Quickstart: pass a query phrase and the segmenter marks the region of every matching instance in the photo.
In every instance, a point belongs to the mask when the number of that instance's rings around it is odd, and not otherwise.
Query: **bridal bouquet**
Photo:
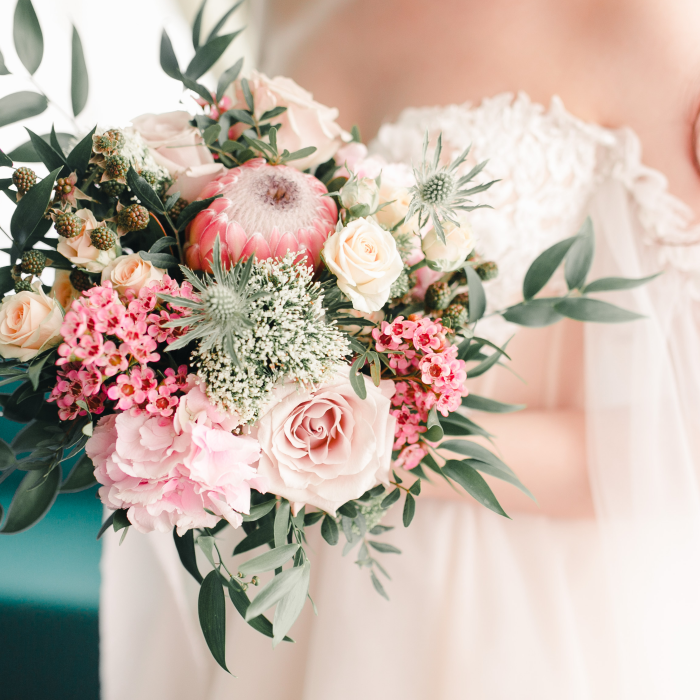
[[[203,633],[215,659],[224,667],[225,592],[248,624],[277,642],[283,641],[307,600],[312,563],[305,546],[307,530],[316,526],[331,547],[343,539],[380,594],[386,596],[378,554],[399,551],[381,536],[392,528],[381,523],[388,508],[402,507],[404,526],[410,526],[424,479],[445,479],[500,515],[505,515],[483,475],[505,480],[529,494],[510,468],[473,437],[491,437],[473,419],[472,411],[505,412],[520,409],[469,393],[469,381],[508,360],[506,349],[479,335],[479,322],[487,312],[487,283],[498,274],[497,262],[482,259],[467,217],[475,197],[495,183],[476,183],[484,164],[468,163],[469,152],[443,159],[440,136],[414,169],[369,157],[356,132],[348,134],[336,124],[337,111],[320,105],[290,79],[241,74],[241,60],[222,74],[214,93],[198,82],[236,36],[218,34],[225,18],[204,43],[200,38],[201,9],[194,33],[194,57],[183,72],[164,32],[160,59],[167,75],[182,82],[193,110],[136,117],[131,123],[72,136],[29,134],[30,142],[0,157],[7,174],[0,187],[16,206],[9,225],[9,265],[0,269],[0,375],[17,389],[0,397],[5,417],[26,424],[11,445],[0,442],[0,480],[17,469],[25,472],[2,526],[3,534],[24,531],[43,517],[58,495],[100,485],[99,496],[111,514],[101,530],[172,531],[182,564],[201,585],[199,612]],[[595,249],[591,224],[586,222],[580,232],[539,255],[524,279],[522,303],[488,313],[518,324],[540,327],[566,318],[613,322],[631,320],[637,315],[588,296],[592,292],[633,287],[644,280],[606,279],[585,283]],[[41,31],[30,0],[18,0],[16,22],[23,40],[15,49],[30,75],[41,61]],[[24,91],[0,99],[1,126],[48,109],[45,96]],[[77,115],[86,102],[87,78],[79,36],[74,32],[72,105]],[[562,262],[569,293],[559,297],[537,297]],[[231,558],[221,551],[217,534],[227,525],[245,531]],[[211,570],[200,574],[194,548],[203,551]],[[41,174],[20,162],[41,162]],[[265,585],[250,599],[265,572]],[[262,554],[237,557],[262,547]],[[263,614],[276,605],[272,621]]]

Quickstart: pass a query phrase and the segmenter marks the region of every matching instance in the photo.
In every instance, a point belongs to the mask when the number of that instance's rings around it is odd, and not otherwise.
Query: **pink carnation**
[[[264,483],[253,465],[259,460],[260,448],[255,438],[231,434],[231,429],[237,422],[235,418],[216,409],[198,387],[193,387],[181,400],[176,414],[165,417],[131,410],[101,419],[86,446],[86,452],[95,465],[95,476],[102,485],[99,493],[104,504],[111,509],[124,508],[131,523],[141,532],[156,530],[165,532],[176,526],[180,534],[194,527],[213,527],[222,516],[237,528],[242,522],[242,514],[249,512],[251,487],[264,492]]]

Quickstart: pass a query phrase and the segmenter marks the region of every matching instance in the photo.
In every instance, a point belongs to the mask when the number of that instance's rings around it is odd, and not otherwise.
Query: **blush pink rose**
[[[149,148],[156,162],[167,170],[175,182],[167,193],[181,192],[181,197],[190,202],[194,201],[205,186],[212,180],[224,173],[224,166],[215,162],[211,153],[205,145],[198,129],[190,125],[191,115],[183,110],[161,114],[144,114],[132,120],[132,126],[141,136]]]
[[[312,145],[317,149],[314,153],[304,158],[289,162],[290,165],[302,171],[316,166],[332,158],[344,141],[350,141],[350,136],[337,123],[338,109],[330,108],[315,101],[312,95],[289,78],[281,77],[270,78],[254,70],[248,82],[254,99],[255,113],[258,118],[265,112],[277,107],[287,107],[286,111],[274,119],[274,123],[281,124],[277,137],[278,151],[287,149],[290,153]],[[239,80],[236,84],[236,101],[235,108],[248,109]],[[232,136],[239,137],[235,132]]]
[[[85,222],[82,233],[72,238],[58,237],[57,251],[72,263],[92,273],[101,272],[121,251],[118,245],[106,251],[100,250],[93,245],[90,236],[92,231],[102,225],[96,219],[91,211],[87,209],[81,209],[75,214]]]
[[[254,438],[232,434],[229,428],[238,421],[212,407],[199,388],[193,387],[186,396],[181,397],[178,415],[165,417],[129,411],[104,417],[100,420],[86,446],[86,452],[95,465],[95,477],[102,486],[99,493],[104,504],[111,509],[127,509],[128,520],[141,532],[159,531],[165,532],[176,526],[180,534],[194,527],[213,527],[222,516],[237,528],[242,522],[242,514],[249,512],[251,487],[264,492],[265,484],[254,465],[259,459],[260,447]]]
[[[390,414],[390,398],[394,391],[393,382],[383,382],[379,388],[365,377],[367,396],[365,400],[359,398],[350,384],[349,367],[339,371],[333,380],[312,392],[299,391],[295,383],[286,384],[277,391],[276,403],[259,421],[258,438],[262,451],[258,472],[267,479],[267,486],[270,491],[291,501],[296,513],[305,503],[334,514],[337,508],[346,502],[356,498],[379,483],[388,483],[394,434],[395,420]]]
[[[123,296],[128,289],[138,293],[143,287],[148,286],[151,282],[163,280],[165,271],[155,267],[152,263],[141,258],[138,252],[118,257],[110,262],[102,271],[101,282],[109,281],[117,292]]]

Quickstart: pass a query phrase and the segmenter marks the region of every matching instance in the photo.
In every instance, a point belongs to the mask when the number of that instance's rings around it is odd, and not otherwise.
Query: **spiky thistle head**
[[[169,345],[168,350],[175,350],[199,339],[200,351],[207,351],[219,344],[239,368],[240,364],[235,351],[234,338],[254,325],[249,317],[252,302],[264,295],[264,293],[250,294],[248,285],[254,261],[253,256],[226,270],[222,263],[220,243],[218,235],[213,247],[212,275],[204,274],[202,280],[185,266],[180,266],[186,278],[198,292],[198,299],[186,299],[159,293],[159,297],[175,306],[186,307],[192,311],[189,315],[167,322],[166,327],[188,327],[188,332]]]
[[[470,151],[471,145],[456,159],[446,166],[440,167],[439,162],[442,149],[442,134],[438,138],[432,162],[428,161],[427,154],[429,139],[427,132],[424,141],[422,164],[414,172],[416,183],[409,191],[412,197],[405,219],[407,222],[418,213],[418,224],[421,229],[429,220],[442,242],[445,243],[445,234],[441,223],[448,219],[458,226],[457,211],[471,211],[488,205],[471,205],[471,196],[489,189],[497,180],[472,187],[466,187],[483,169],[489,161],[484,161],[476,166],[466,175],[459,177],[457,173],[458,168],[464,163]]]

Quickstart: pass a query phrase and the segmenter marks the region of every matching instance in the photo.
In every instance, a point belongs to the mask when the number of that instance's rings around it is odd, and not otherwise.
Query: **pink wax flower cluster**
[[[160,361],[159,345],[169,345],[187,329],[172,329],[165,326],[167,322],[189,314],[188,309],[158,302],[158,293],[166,293],[174,297],[193,298],[192,287],[187,281],[180,285],[165,274],[163,280],[156,281],[136,292],[129,290],[121,298],[109,281],[83,292],[80,298],[74,300],[64,318],[60,331],[64,341],[59,347],[57,381],[48,400],[57,402],[60,420],[71,420],[90,412],[98,415],[104,412],[105,400],[117,401],[118,411],[134,407],[149,414],[171,415],[177,403],[177,393],[182,390],[187,367],[181,366],[178,370],[166,369],[160,381],[149,364]]]
[[[265,482],[254,465],[259,461],[260,447],[256,439],[231,433],[238,425],[237,417],[220,411],[210,403],[205,394],[195,383],[196,376],[185,377],[184,393],[175,411],[167,416],[131,409],[101,418],[85,448],[95,467],[95,477],[102,486],[99,493],[103,503],[112,509],[127,509],[127,517],[137,530],[167,532],[176,526],[181,536],[190,528],[214,527],[222,516],[236,528],[242,523],[242,514],[249,513],[251,487],[265,493]]]
[[[460,407],[462,397],[467,395],[466,382],[466,362],[457,358],[458,348],[448,341],[448,330],[436,318],[411,316],[407,320],[400,316],[392,322],[382,321],[380,328],[373,329],[372,334],[377,352],[388,353],[390,365],[398,375],[406,378],[395,382],[396,393],[392,398],[392,414],[396,419],[394,450],[401,450],[395,464],[410,469],[418,465],[427,452],[420,444],[421,434],[427,431],[428,414],[433,406],[445,417]]]

